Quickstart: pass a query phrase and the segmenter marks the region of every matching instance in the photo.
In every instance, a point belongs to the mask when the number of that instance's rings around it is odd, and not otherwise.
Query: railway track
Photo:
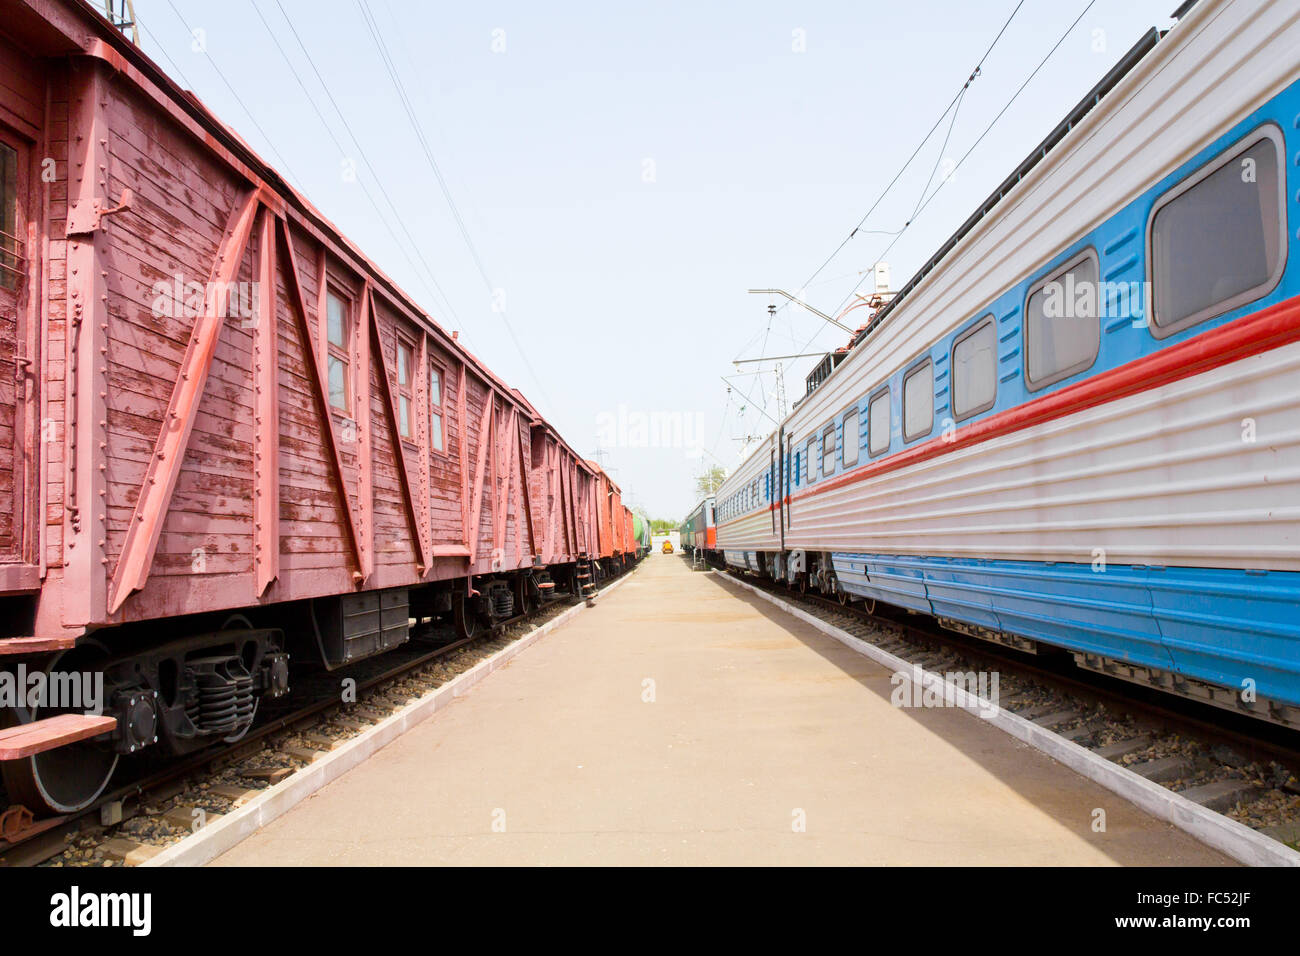
[[[1300,850],[1300,733],[1210,706],[1074,667],[1068,654],[1028,654],[925,623],[902,609],[880,606],[874,612],[854,603],[845,605],[815,593],[802,594],[757,577],[745,576],[743,580],[798,606],[812,615],[919,667],[936,673],[999,673],[997,705],[1191,800]],[[725,576],[740,576],[715,566]]]
[[[479,661],[518,640],[583,599],[575,596],[552,601],[535,611],[504,620],[468,639],[449,639],[451,625],[437,627],[389,653],[336,671],[301,674],[294,679],[300,694],[308,683],[307,700],[265,715],[242,739],[148,771],[112,790],[78,813],[32,822],[29,817],[8,820],[14,840],[0,839],[0,866],[106,866],[139,864],[293,773],[412,702],[476,665]],[[339,692],[342,680],[354,680],[346,701]],[[15,823],[26,824],[22,832],[14,832]]]

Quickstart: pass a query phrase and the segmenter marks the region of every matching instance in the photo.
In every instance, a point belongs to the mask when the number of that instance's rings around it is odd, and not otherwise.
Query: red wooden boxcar
[[[289,647],[300,640],[330,668],[387,649],[408,638],[408,622],[447,616],[465,634],[555,596],[583,592],[589,560],[605,575],[622,567],[627,550],[617,486],[567,444],[518,391],[507,386],[419,307],[242,141],[87,5],[73,0],[3,0],[0,35],[0,664],[105,674],[100,722],[52,701],[6,712],[18,728],[0,732],[0,762],[10,799],[61,811],[86,804],[102,789],[119,755],[160,746],[175,754],[246,732],[260,697],[286,691]]]

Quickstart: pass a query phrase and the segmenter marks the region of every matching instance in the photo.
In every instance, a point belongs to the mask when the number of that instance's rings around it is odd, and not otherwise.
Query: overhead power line
[[[449,297],[438,282],[434,272],[384,185],[384,179],[378,172],[352,128],[315,61],[280,0],[274,0],[285,22],[344,127],[357,153],[375,181],[377,187],[390,208],[408,242],[404,243],[393,236],[410,262],[409,250],[413,250],[454,323],[463,328],[464,324],[456,312]],[[329,136],[341,153],[345,152],[283,48],[254,0],[250,0],[267,30],[296,78]],[[392,234],[391,227],[361,180],[358,181]]]
[[[401,79],[400,74],[383,38],[382,31],[366,0],[356,0],[370,33],[425,157],[433,173],[463,240],[490,295],[495,295],[498,288],[489,275],[430,146]],[[523,348],[510,321],[504,304],[497,309],[509,335],[525,366],[548,404],[550,400],[541,378],[534,369],[527,353]]]
[[[213,59],[208,55],[208,62],[257,130],[286,173],[301,184],[300,180],[276,149],[273,141],[258,122],[256,118]],[[193,39],[200,35],[194,31],[171,0],[167,0],[169,6]]]
[[[424,286],[439,308],[444,308],[448,316],[458,326],[462,325],[427,261],[414,241],[398,209],[384,188],[382,180],[364,156],[364,161],[407,239],[404,243],[394,231],[388,215],[381,208],[363,179],[358,177],[357,182],[381,222],[410,265],[414,274]],[[251,5],[295,79],[324,130],[341,156],[346,156],[347,151],[339,140],[271,26],[254,0],[249,0]],[[419,257],[426,273],[421,272],[411,254],[412,249]],[[346,119],[339,114],[346,128]],[[308,53],[309,63],[315,68]],[[295,38],[302,44],[295,31]]]
[[[960,167],[992,129],[1070,34],[1094,5],[1097,0],[1091,0],[1065,30],[1011,97],[953,168],[953,172]],[[911,219],[871,261],[876,262],[883,260],[905,232],[916,220],[951,177],[941,181],[934,191],[925,196]],[[856,296],[866,280],[866,274],[842,300],[833,312],[837,315]],[[819,328],[806,341],[798,351],[805,351],[821,333],[823,329]]]
[[[1096,0],[1090,0],[1080,13],[1061,35],[1015,92],[954,166],[952,172],[955,173],[993,128],[1084,17],[1095,4]],[[925,196],[904,228],[873,261],[883,260],[903,233],[926,208],[948,180],[944,179],[929,196]],[[835,310],[837,314],[854,297],[865,281],[865,277],[843,298]]]
[[[871,215],[893,188],[946,118],[959,104],[966,91],[981,73],[983,65],[1026,0],[1019,0],[999,31],[978,61],[965,82],[908,158],[860,219],[853,229],[802,285],[806,287],[834,260],[843,249],[858,233]]]

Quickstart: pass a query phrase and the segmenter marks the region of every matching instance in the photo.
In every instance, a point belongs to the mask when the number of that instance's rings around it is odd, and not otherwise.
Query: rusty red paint
[[[617,489],[600,468],[582,460],[528,403],[427,315],[237,137],[146,58],[72,0],[12,0],[46,30],[0,43],[0,64],[13,79],[0,87],[0,108],[20,119],[31,157],[53,156],[60,179],[24,199],[33,255],[12,352],[33,365],[22,401],[0,393],[0,404],[26,415],[9,467],[16,470],[11,549],[0,527],[0,594],[37,593],[32,632],[0,643],[0,654],[51,651],[105,625],[478,575],[623,553],[631,539]],[[331,409],[328,390],[327,282],[353,296],[351,408],[346,416]],[[399,435],[394,351],[398,335],[416,347],[415,407],[428,413],[428,368],[439,369],[443,447],[436,450],[423,412],[412,437]],[[157,314],[151,289],[177,275],[208,283],[209,307],[196,317]],[[257,282],[260,294],[252,324],[225,317],[227,283]],[[53,422],[52,441],[34,434],[41,421]],[[105,216],[129,192],[130,205]]]

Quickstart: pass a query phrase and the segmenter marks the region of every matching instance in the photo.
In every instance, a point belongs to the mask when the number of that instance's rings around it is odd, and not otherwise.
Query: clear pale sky
[[[736,358],[825,350],[842,345],[845,335],[804,310],[783,308],[769,325],[766,297],[746,295],[750,286],[797,291],[849,233],[954,98],[1018,0],[802,0],[798,2],[530,2],[420,3],[403,0],[279,0],[361,146],[358,150],[274,0],[135,0],[143,49],[238,132],[448,329],[460,329],[470,348],[532,401],[580,453],[593,458],[601,438],[613,443],[600,456],[630,500],[657,517],[681,518],[696,500],[693,477],[708,463],[737,464],[747,435],[766,436],[776,415],[771,365],[733,367]],[[944,179],[1084,8],[1088,0],[1025,0],[971,87],[857,235],[805,290],[809,302],[830,313],[871,268],[922,199],[943,186],[887,254],[894,288],[898,288],[1149,27],[1167,28],[1178,0],[1098,0],[956,173]],[[371,13],[489,281],[480,274],[362,15]],[[676,426],[674,447],[638,447],[638,423],[653,414]],[[786,362],[786,391],[793,403],[816,359]],[[325,118],[323,125],[258,15],[260,10]],[[393,214],[362,151],[401,215]]]

